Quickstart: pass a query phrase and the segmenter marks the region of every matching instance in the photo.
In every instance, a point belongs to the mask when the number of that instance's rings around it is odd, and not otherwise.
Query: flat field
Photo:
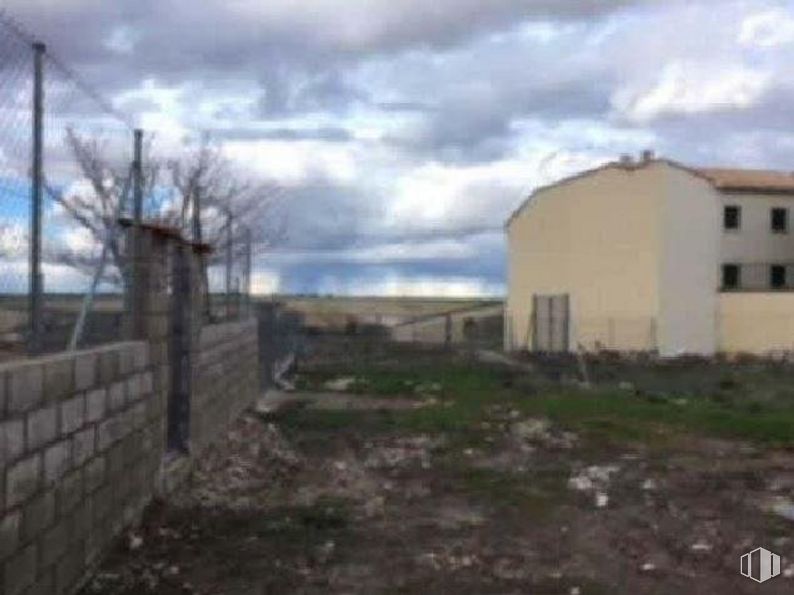
[[[266,402],[282,404],[268,414],[249,412],[203,459],[185,491],[150,508],[143,524],[125,536],[84,593],[241,594],[277,593],[556,594],[693,594],[758,593],[760,586],[739,574],[740,555],[763,546],[782,556],[782,575],[761,586],[765,593],[789,593],[794,585],[794,454],[794,367],[756,360],[733,363],[690,360],[676,362],[597,360],[588,362],[589,387],[582,384],[577,361],[529,359],[516,364],[488,355],[424,349],[357,340],[317,342],[293,379],[296,390],[269,396]]]

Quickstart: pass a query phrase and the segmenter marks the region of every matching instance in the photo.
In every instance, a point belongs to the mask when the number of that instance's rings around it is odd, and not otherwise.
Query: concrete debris
[[[429,469],[431,465],[431,451],[439,446],[441,442],[439,439],[426,436],[417,436],[393,440],[387,445],[380,445],[372,448],[364,460],[364,467],[372,469],[386,469],[405,468],[417,465],[424,469]]]
[[[657,489],[657,485],[655,481],[652,479],[646,479],[642,484],[641,489],[644,491],[653,491]]]
[[[711,545],[705,542],[696,542],[690,547],[691,551],[696,552],[708,552],[713,549]]]
[[[531,442],[536,441],[541,441],[547,437],[549,433],[550,425],[549,421],[544,419],[538,419],[531,418],[512,424],[510,430],[513,436],[519,439]]]
[[[135,551],[141,548],[144,542],[142,537],[134,533],[130,533],[128,539],[128,549],[131,551]]]
[[[794,521],[794,503],[787,499],[779,498],[772,506],[772,511],[779,516],[791,521]]]
[[[429,566],[437,571],[455,571],[481,565],[481,560],[477,555],[473,554],[453,555],[455,554],[440,554],[431,552],[419,556],[418,561],[423,564]]]
[[[597,508],[603,508],[607,507],[609,500],[608,495],[603,492],[597,492],[595,498],[595,504]]]
[[[609,502],[609,498],[607,492],[611,476],[619,471],[620,468],[616,465],[607,465],[603,466],[593,465],[588,467],[576,474],[571,476],[568,481],[568,487],[573,490],[588,493],[593,493],[596,508],[606,508]]]
[[[430,382],[416,385],[413,390],[418,395],[436,395],[441,392],[442,392],[443,388],[441,384],[437,382]]]
[[[593,481],[588,477],[583,475],[578,475],[570,478],[568,482],[568,486],[572,489],[578,491],[589,491],[594,489],[595,485]]]
[[[354,377],[342,377],[336,379],[330,380],[324,383],[324,388],[331,391],[340,392],[348,392],[354,385],[362,383],[359,379]]]
[[[541,418],[530,418],[512,423],[509,427],[509,431],[512,437],[519,442],[545,446],[550,448],[569,449],[574,447],[578,439],[577,435],[571,432],[558,431],[552,428],[551,424],[548,420]]]

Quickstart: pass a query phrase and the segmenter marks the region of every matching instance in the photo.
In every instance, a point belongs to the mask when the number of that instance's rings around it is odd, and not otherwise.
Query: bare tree
[[[196,242],[208,244],[214,249],[205,259],[203,269],[205,290],[209,293],[208,268],[218,264],[226,267],[226,285],[230,284],[233,266],[241,264],[248,256],[254,257],[265,252],[285,236],[285,220],[279,209],[284,191],[273,185],[246,179],[222,153],[221,148],[205,135],[197,147],[186,153],[181,159],[169,162],[172,184],[179,196],[169,216],[169,223],[182,230]],[[209,294],[204,302],[209,315]]]
[[[245,178],[222,153],[220,148],[205,136],[196,148],[188,151],[179,159],[166,162],[164,167],[151,153],[151,142],[145,147],[143,196],[145,220],[178,229],[184,236],[213,247],[213,252],[205,258],[204,267],[205,287],[209,288],[207,269],[230,258],[238,263],[247,256],[248,240],[253,256],[260,254],[285,235],[284,220],[278,208],[282,194],[277,187]],[[113,165],[107,158],[107,143],[98,138],[83,138],[70,129],[65,137],[68,149],[78,166],[83,179],[80,189],[60,189],[47,182],[47,192],[63,210],[65,215],[88,232],[93,242],[93,249],[61,247],[49,258],[88,274],[95,272],[99,259],[98,248],[106,242],[112,265],[104,280],[120,287],[125,281],[122,238],[118,231],[118,217],[131,203],[131,172],[129,164]],[[164,168],[170,175],[162,176]]]
[[[255,253],[262,253],[285,236],[284,220],[278,209],[283,193],[277,186],[245,178],[222,153],[221,148],[205,136],[196,148],[186,153],[181,159],[169,162],[171,181],[179,196],[167,218],[168,222],[188,234],[194,241],[208,244],[218,249],[226,245],[228,238],[227,222],[230,218],[233,222],[235,239],[241,239],[244,234],[250,231]]]
[[[45,180],[46,191],[55,203],[60,206],[66,216],[78,224],[90,234],[92,247],[59,246],[46,257],[89,275],[96,269],[99,257],[98,247],[106,245],[110,259],[113,265],[107,272],[104,280],[120,287],[125,281],[126,270],[123,264],[123,248],[121,235],[118,231],[118,219],[125,209],[123,202],[131,197],[131,164],[113,164],[106,157],[108,150],[108,142],[100,138],[84,138],[71,129],[66,132],[65,141],[71,157],[76,161],[83,183],[79,187],[60,188]],[[143,168],[144,196],[153,196],[158,177],[159,166],[154,160],[147,159]]]

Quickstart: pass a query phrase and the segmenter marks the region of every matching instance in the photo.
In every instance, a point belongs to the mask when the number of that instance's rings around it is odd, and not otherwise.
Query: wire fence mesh
[[[0,313],[0,335],[3,351],[14,353],[23,348],[30,324],[27,295],[30,288],[30,262],[31,194],[29,177],[32,152],[33,57],[30,40],[10,22],[0,21],[0,126],[4,132],[0,136],[0,260],[0,291],[3,297]]]
[[[46,351],[62,349],[72,341],[87,294],[93,296],[94,304],[81,324],[79,342],[84,345],[116,340],[121,337],[122,293],[124,285],[124,247],[118,222],[121,216],[129,213],[131,201],[134,128],[130,122],[89,89],[64,65],[47,54],[44,61],[43,109],[44,151],[43,183],[44,187],[43,218],[44,239],[42,268],[44,291],[42,310],[41,348]]]
[[[125,260],[128,249],[119,219],[136,219],[174,229],[190,240],[213,245],[207,259],[206,317],[217,321],[250,313],[251,233],[229,205],[239,189],[226,187],[220,200],[217,184],[212,188],[201,185],[208,162],[172,155],[173,147],[157,145],[157,131],[137,132],[130,117],[116,110],[107,100],[6,15],[0,15],[0,169],[0,358],[27,352],[49,352],[121,339],[125,289],[131,282]],[[202,156],[198,150],[187,150],[185,154]]]

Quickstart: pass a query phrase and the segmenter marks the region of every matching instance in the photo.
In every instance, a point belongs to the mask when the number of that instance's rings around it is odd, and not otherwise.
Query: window
[[[773,208],[771,211],[771,229],[773,233],[787,233],[788,229],[788,209],[784,208]]]
[[[724,229],[729,230],[739,230],[741,225],[741,208],[738,206],[726,206],[724,209]]]
[[[781,289],[786,287],[786,267],[782,265],[771,265],[770,268],[770,287],[774,289]]]
[[[740,283],[740,269],[738,264],[725,264],[722,268],[722,287],[727,290],[739,288]]]

